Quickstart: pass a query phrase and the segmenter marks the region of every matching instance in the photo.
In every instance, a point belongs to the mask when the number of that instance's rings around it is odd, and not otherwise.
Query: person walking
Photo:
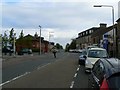
[[[57,49],[56,51],[55,47],[52,52],[53,52],[54,58],[56,58]]]

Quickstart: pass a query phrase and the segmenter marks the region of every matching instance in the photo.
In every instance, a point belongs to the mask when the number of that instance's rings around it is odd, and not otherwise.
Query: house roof
[[[113,28],[113,26],[112,26],[105,28],[101,28],[97,29],[94,33],[92,33],[91,37],[94,38],[92,37],[97,37],[101,36],[107,32],[111,31]],[[114,27],[117,27],[117,24],[115,24]]]
[[[115,22],[120,22],[120,17],[119,19]]]
[[[79,33],[78,35],[84,32],[91,30],[95,30],[99,28],[100,27],[93,27],[91,28],[86,30]]]

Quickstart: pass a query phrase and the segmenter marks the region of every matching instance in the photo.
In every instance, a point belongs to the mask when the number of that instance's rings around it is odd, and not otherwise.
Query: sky
[[[2,33],[6,30],[8,34],[12,27],[13,27],[18,38],[20,31],[23,30],[24,34],[25,35],[29,34],[34,35],[36,31],[38,34],[38,36],[40,31],[39,24],[41,27],[41,33],[45,40],[49,40],[50,39],[51,42],[59,43],[65,47],[66,44],[71,42],[71,40],[77,37],[79,33],[88,29],[92,27],[99,27],[99,24],[102,23],[106,23],[108,27],[109,26],[112,25],[112,19],[111,8],[105,7],[98,8],[92,6],[95,5],[111,5],[114,7],[115,13],[115,22],[118,18],[118,4],[119,0],[94,0],[28,0],[2,0],[2,1],[0,4],[0,12],[3,14],[0,14],[0,29],[2,30],[1,34]],[[49,39],[49,34],[51,37]]]

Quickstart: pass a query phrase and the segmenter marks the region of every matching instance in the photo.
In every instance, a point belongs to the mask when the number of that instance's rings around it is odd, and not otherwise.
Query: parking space
[[[85,69],[83,65],[79,65],[81,66],[78,66],[76,73],[73,80],[74,83],[73,88],[88,88],[88,81],[90,73],[85,73]]]

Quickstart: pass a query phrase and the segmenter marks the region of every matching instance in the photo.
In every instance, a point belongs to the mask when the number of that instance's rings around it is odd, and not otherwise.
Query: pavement
[[[27,57],[25,58],[29,57],[36,56],[41,56],[46,55],[51,53],[46,53],[39,55],[39,53],[32,53],[34,54],[30,54],[18,55],[12,55],[10,56],[9,54],[5,55],[4,54],[0,57],[2,57],[2,61],[13,60],[14,59],[21,58],[24,57],[22,58]]]

